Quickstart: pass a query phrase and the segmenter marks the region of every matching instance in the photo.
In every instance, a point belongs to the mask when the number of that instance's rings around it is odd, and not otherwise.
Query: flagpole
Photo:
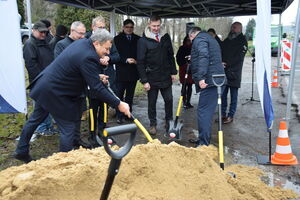
[[[289,80],[288,89],[288,93],[286,115],[287,128],[289,128],[289,124],[291,112],[292,93],[293,91],[295,75],[296,65],[296,61],[297,55],[298,43],[300,30],[300,3],[298,2],[297,16],[296,19],[296,26],[294,39],[292,47],[292,57],[291,68],[291,72]]]
[[[26,4],[27,18],[29,33],[29,37],[31,37],[32,27],[31,11],[31,5],[30,0],[26,0]]]
[[[282,48],[281,46],[282,34],[282,27],[281,16],[283,15],[279,14],[279,18],[278,31],[278,43],[277,47],[278,45],[277,58],[277,71],[279,74],[280,62],[281,48]]]

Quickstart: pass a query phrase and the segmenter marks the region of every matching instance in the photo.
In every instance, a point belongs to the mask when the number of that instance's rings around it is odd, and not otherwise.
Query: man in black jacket
[[[122,100],[124,99],[124,95],[126,92],[125,98],[125,102],[129,104],[131,113],[132,111],[132,107],[134,94],[137,81],[139,78],[136,64],[137,50],[137,42],[140,37],[133,33],[134,27],[134,22],[130,19],[126,19],[123,23],[123,31],[117,36],[114,39],[115,44],[120,56],[120,61],[116,65],[116,82],[118,97]],[[124,115],[118,111],[117,115],[118,119],[118,123],[122,123]]]
[[[172,120],[173,110],[172,82],[176,79],[177,70],[176,69],[173,49],[170,37],[168,33],[164,32],[161,28],[161,18],[158,16],[151,16],[148,26],[146,27],[142,38],[138,41],[137,54],[137,64],[141,83],[143,84],[144,88],[148,93],[148,116],[150,120],[150,134],[155,135],[157,132],[156,127],[157,123],[156,116],[156,103],[159,91],[160,91],[164,100],[165,104],[165,111],[166,129],[168,129],[168,121]]]
[[[47,31],[45,41],[49,44],[53,37],[54,37],[51,31],[52,26],[50,21],[46,19],[44,19],[40,20],[40,21],[45,24],[48,30],[48,33]]]
[[[25,65],[28,72],[29,80],[30,84],[53,60],[53,52],[46,41],[46,33],[49,31],[45,24],[39,21],[34,24],[31,38],[26,41],[23,48],[23,56],[25,61]],[[52,119],[49,115],[36,129],[36,134],[43,135],[51,135],[57,132],[53,127]]]
[[[36,76],[46,68],[53,60],[53,53],[47,42],[45,41],[47,29],[46,25],[41,22],[36,22],[33,27],[32,34],[31,38],[25,42],[23,49],[23,56],[25,61],[25,65],[28,72],[29,80],[30,83],[34,80]]]
[[[85,32],[86,34],[86,29],[84,24],[83,23],[79,21],[76,21],[71,24],[70,33],[70,35],[65,38],[57,43],[55,46],[54,51],[54,56],[55,58],[59,56],[58,55],[62,53],[62,51],[68,47],[73,41],[78,40],[84,38]]]
[[[189,36],[192,41],[191,60],[191,70],[193,79],[195,83],[197,92],[200,92],[198,105],[197,112],[198,128],[199,134],[199,139],[196,144],[196,147],[203,145],[210,145],[212,118],[217,106],[217,100],[218,96],[216,87],[213,83],[212,76],[216,74],[224,74],[224,69],[222,64],[221,55],[221,50],[219,45],[215,39],[212,36],[205,32],[201,32],[201,29],[198,27],[193,27],[189,32]],[[218,83],[224,80],[216,80]]]
[[[231,123],[233,120],[234,115],[236,111],[237,106],[238,94],[238,88],[240,88],[242,74],[242,70],[244,58],[248,47],[246,39],[242,32],[242,25],[240,22],[236,22],[231,25],[231,30],[227,38],[223,41],[222,46],[222,58],[225,68],[226,76],[228,80],[227,84],[224,89],[222,96],[222,119],[224,124]],[[231,97],[229,111],[227,116],[227,96],[230,89],[230,95]]]
[[[34,81],[31,85],[31,90],[30,95],[36,102],[34,110],[24,127],[16,150],[15,158],[29,163],[32,159],[29,153],[29,142],[33,132],[39,123],[43,121],[49,113],[53,116],[61,132],[60,137],[60,151],[65,152],[72,150],[74,146],[74,135],[79,132],[80,120],[81,115],[80,108],[81,101],[80,97],[87,85],[95,91],[95,95],[101,100],[107,103],[123,112],[128,116],[130,116],[129,106],[112,95],[105,87],[99,79],[98,71],[100,58],[109,53],[112,38],[107,30],[100,30],[92,35],[90,39],[85,39],[79,40],[71,44],[70,47],[63,51],[61,55],[52,62]]]
[[[55,46],[59,41],[64,39],[66,36],[68,32],[67,26],[66,28],[64,25],[58,24],[60,25],[57,25],[56,29],[56,33],[54,37],[54,39],[53,37],[49,43],[50,48],[54,51]]]

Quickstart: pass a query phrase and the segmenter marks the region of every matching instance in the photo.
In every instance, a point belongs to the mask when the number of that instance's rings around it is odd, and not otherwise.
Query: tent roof
[[[56,3],[83,8],[107,11],[111,12],[114,8],[116,13],[135,16],[149,16],[153,14],[156,14],[166,18],[196,17],[210,17],[235,16],[256,15],[256,0],[158,0],[95,0],[47,0]],[[271,0],[272,14],[280,14],[291,4],[293,0]]]

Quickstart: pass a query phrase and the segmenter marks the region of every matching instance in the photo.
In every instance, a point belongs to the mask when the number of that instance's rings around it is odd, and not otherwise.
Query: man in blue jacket
[[[98,30],[92,35],[90,39],[82,39],[74,42],[66,49],[32,82],[30,95],[36,102],[34,110],[29,119],[24,126],[14,157],[19,160],[29,163],[32,159],[29,153],[29,142],[32,135],[37,126],[46,118],[49,113],[53,116],[61,132],[60,139],[60,152],[66,152],[72,150],[75,144],[74,137],[79,132],[81,112],[80,107],[81,102],[80,97],[87,85],[95,91],[95,95],[101,100],[118,109],[130,118],[129,106],[115,97],[108,91],[100,80],[98,72],[100,58],[108,54],[111,46],[112,37],[107,30]]]
[[[218,99],[217,89],[214,85],[211,77],[215,74],[224,74],[224,68],[222,64],[221,54],[221,50],[219,45],[215,39],[212,36],[205,32],[201,32],[201,29],[198,27],[193,27],[189,32],[189,36],[192,41],[191,60],[191,70],[193,79],[195,83],[197,92],[200,92],[197,113],[198,124],[199,138],[196,144],[196,147],[203,145],[210,145],[212,118],[217,106],[217,97]],[[223,80],[215,80],[218,82]]]

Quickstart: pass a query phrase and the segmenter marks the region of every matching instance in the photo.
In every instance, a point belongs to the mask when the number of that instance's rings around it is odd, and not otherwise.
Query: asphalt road
[[[251,75],[252,70],[251,57],[246,57],[244,63],[242,85],[239,90],[238,107],[233,123],[222,126],[224,133],[225,157],[225,167],[231,164],[241,164],[259,167],[267,173],[263,180],[270,185],[293,189],[300,195],[300,170],[299,166],[282,166],[258,165],[256,155],[268,155],[268,148],[269,146],[267,129],[260,103],[255,101],[247,101],[251,96]],[[187,110],[183,110],[180,119],[184,121],[184,126],[182,131],[183,135],[183,139],[177,143],[189,147],[195,146],[187,140],[192,138],[196,138],[197,131],[196,110],[198,99],[198,95],[193,91],[191,103],[196,107]],[[274,153],[276,144],[276,139],[278,135],[279,121],[285,117],[286,107],[286,85],[282,84],[281,88],[272,88],[272,96],[275,118],[272,133],[272,154]],[[299,119],[296,115],[296,106],[292,107],[289,134],[293,152],[300,160],[300,124]],[[140,120],[145,127],[149,129],[149,121],[147,115],[147,97],[144,95],[134,100],[133,112],[136,118]],[[157,138],[163,143],[172,142],[163,136],[165,132],[164,125],[164,103],[160,94],[157,104],[158,134],[155,138]],[[176,83],[173,86],[174,106],[174,116],[176,109],[180,94],[180,84]],[[211,143],[218,146],[218,139],[217,135],[218,123],[213,122]],[[297,73],[295,88],[295,94],[299,96],[300,86],[300,73]],[[139,131],[136,143],[138,144],[148,142],[143,134]],[[254,99],[259,100],[257,89],[256,82],[254,82]],[[275,69],[276,58],[272,58],[272,65]],[[213,118],[217,119],[217,112]]]

